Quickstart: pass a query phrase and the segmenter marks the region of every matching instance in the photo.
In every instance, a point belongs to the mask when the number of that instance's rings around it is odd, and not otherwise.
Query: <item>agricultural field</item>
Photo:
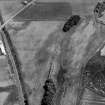
[[[38,0],[30,5],[26,8],[27,4],[23,4],[24,0],[0,0],[0,17],[1,21],[0,34],[0,39],[3,45],[5,52],[1,49],[0,56],[0,105],[105,105],[105,71],[104,73],[105,66],[105,47],[104,49],[105,41],[104,11],[102,17],[97,17],[94,10],[99,0],[42,0]],[[30,3],[32,0],[26,0]],[[5,23],[5,27],[1,26]],[[63,29],[65,25],[65,32]],[[72,23],[66,23],[70,21]],[[21,99],[24,99],[21,103]],[[21,9],[24,8],[24,10]]]

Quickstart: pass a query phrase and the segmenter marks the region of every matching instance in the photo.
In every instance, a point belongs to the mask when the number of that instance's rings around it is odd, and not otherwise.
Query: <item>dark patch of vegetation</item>
[[[41,102],[41,105],[53,105],[53,100],[56,93],[56,89],[55,85],[51,79],[47,79],[45,82],[45,85],[43,87],[45,91]]]
[[[74,26],[78,24],[81,18],[79,15],[74,15],[70,17],[64,25],[62,30],[64,31],[62,32],[67,32],[68,31]]]
[[[94,10],[94,13],[97,14],[98,17],[101,17],[102,15],[102,13],[105,9],[105,2],[98,2]]]

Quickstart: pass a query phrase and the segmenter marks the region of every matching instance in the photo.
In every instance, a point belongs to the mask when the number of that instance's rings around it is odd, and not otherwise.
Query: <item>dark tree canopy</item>
[[[72,16],[68,19],[64,25],[62,30],[64,31],[62,32],[67,32],[68,31],[74,26],[78,24],[81,18],[79,15],[74,15]]]

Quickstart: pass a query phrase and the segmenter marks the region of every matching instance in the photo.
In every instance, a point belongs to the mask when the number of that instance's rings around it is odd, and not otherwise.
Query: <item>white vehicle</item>
[[[26,0],[22,2],[23,5],[27,5],[31,0]]]
[[[6,55],[6,52],[2,41],[0,39],[0,49],[1,53],[0,51],[1,55],[3,55],[1,54]]]

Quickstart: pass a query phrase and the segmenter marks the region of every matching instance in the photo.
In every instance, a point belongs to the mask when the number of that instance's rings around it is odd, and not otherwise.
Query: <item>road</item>
[[[13,75],[16,85],[18,89],[20,101],[20,105],[25,105],[24,100],[24,92],[22,91],[24,91],[22,86],[22,82],[20,81],[21,77],[20,74],[21,76],[19,65],[17,60],[16,57],[13,46],[8,33],[5,28],[4,28],[0,31],[1,35],[5,48],[7,54],[11,69],[11,71],[10,71]],[[1,24],[3,24],[3,20],[1,14],[0,16]]]

